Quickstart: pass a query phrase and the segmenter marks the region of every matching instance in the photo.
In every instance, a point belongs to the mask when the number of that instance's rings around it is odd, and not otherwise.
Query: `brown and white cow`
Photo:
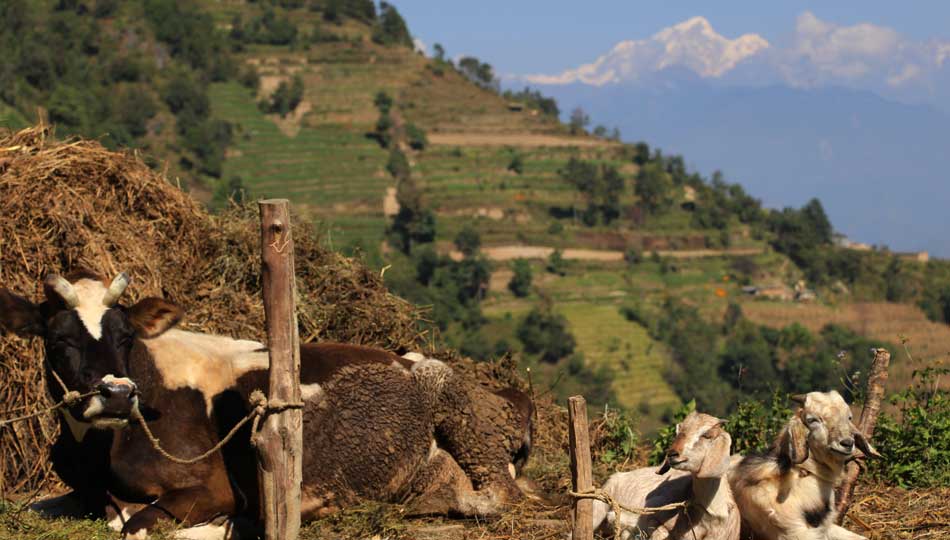
[[[177,456],[192,457],[215,445],[248,411],[247,398],[252,390],[266,387],[267,350],[260,343],[174,329],[183,314],[177,306],[159,298],[146,298],[129,307],[117,303],[129,280],[123,273],[109,284],[87,271],[65,278],[50,276],[44,284],[46,300],[38,304],[0,288],[0,327],[24,336],[42,336],[46,351],[45,365],[49,394],[57,402],[65,395],[53,372],[73,391],[98,393],[61,411],[61,433],[52,450],[53,468],[73,491],[56,502],[82,516],[102,516],[112,497],[139,506],[121,528],[127,537],[142,537],[161,519],[170,519],[188,527],[205,527],[180,533],[186,538],[209,532],[211,522],[256,523],[258,501],[255,455],[249,443],[249,427],[207,460],[185,466],[164,459],[154,450],[140,426],[129,421],[133,407],[138,407],[167,451]],[[450,453],[438,446],[433,400],[441,397],[428,395],[414,363],[379,349],[339,344],[301,346],[301,379],[304,408],[303,520],[325,515],[359,499],[412,502],[420,512],[434,511],[464,515],[496,513],[521,494],[472,482],[470,464],[460,465]],[[503,446],[508,455],[516,455],[522,440],[505,434]],[[511,401],[508,413],[518,408]]]

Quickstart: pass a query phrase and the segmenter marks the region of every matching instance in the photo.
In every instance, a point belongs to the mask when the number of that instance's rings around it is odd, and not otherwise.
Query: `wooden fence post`
[[[593,490],[592,477],[592,465],[590,448],[586,402],[582,396],[574,396],[569,398],[569,442],[573,490],[577,493]],[[574,518],[572,540],[593,540],[593,500],[588,498],[574,498]]]
[[[865,401],[859,420],[856,426],[868,439],[872,438],[880,410],[888,377],[888,370],[890,359],[890,354],[884,347],[871,350],[874,356],[868,377]],[[845,476],[837,494],[837,523],[841,524],[850,506],[860,467],[856,462],[852,461],[846,465]]]
[[[267,397],[270,402],[297,403],[301,400],[299,385],[300,362],[295,297],[294,245],[291,233],[290,206],[286,199],[260,200],[261,226],[262,281],[269,354],[269,387]],[[302,411],[298,408],[291,408],[267,416],[256,439],[259,456],[258,463],[262,517],[264,522],[266,540],[297,540],[300,527],[300,483],[302,475]]]

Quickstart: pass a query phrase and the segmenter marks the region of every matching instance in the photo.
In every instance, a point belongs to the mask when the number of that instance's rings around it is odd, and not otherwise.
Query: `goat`
[[[727,473],[730,466],[731,436],[722,428],[723,420],[702,413],[692,412],[676,427],[677,435],[661,467],[644,468],[612,475],[604,485],[603,490],[622,505],[630,507],[658,507],[677,502],[688,502],[686,508],[639,516],[623,511],[620,516],[614,516],[607,504],[598,500],[594,501],[594,530],[598,529],[606,519],[622,530],[621,537],[625,539],[638,530],[644,538],[655,540],[665,539],[714,540],[739,540],[740,518],[727,481]]]
[[[746,456],[730,471],[729,478],[742,518],[742,538],[778,540],[864,540],[863,536],[851,532],[835,524],[835,487],[840,482],[847,462],[854,458],[855,446],[868,456],[879,456],[866,437],[852,422],[851,410],[838,391],[813,392],[791,398],[802,406],[794,413],[777,439],[769,456]]]

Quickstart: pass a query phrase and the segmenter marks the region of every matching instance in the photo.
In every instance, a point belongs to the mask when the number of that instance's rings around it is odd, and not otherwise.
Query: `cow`
[[[73,491],[42,508],[49,514],[101,517],[117,498],[136,511],[121,522],[124,538],[141,538],[161,520],[171,520],[185,527],[180,536],[227,533],[215,523],[242,523],[253,537],[259,510],[255,452],[249,443],[250,427],[246,425],[222,450],[197,463],[186,465],[163,459],[131,415],[136,408],[167,451],[181,457],[192,457],[215,445],[249,410],[248,399],[252,390],[266,387],[268,352],[260,342],[185,331],[176,327],[184,314],[176,304],[160,298],[146,298],[126,307],[118,302],[130,279],[122,273],[109,283],[91,272],[80,271],[67,278],[51,275],[44,282],[45,301],[37,303],[0,288],[0,327],[22,336],[40,336],[45,346],[44,368],[50,397],[59,402],[68,390],[94,394],[59,410],[61,432],[50,453],[55,471]],[[301,395],[303,401],[304,439],[301,507],[303,520],[327,515],[361,498],[393,502],[411,501],[410,510],[468,516],[497,513],[521,496],[504,481],[480,483],[469,478],[472,470],[501,469],[506,465],[460,462],[438,442],[437,423],[448,424],[448,418],[436,419],[437,402],[444,399],[442,382],[456,379],[450,367],[436,361],[412,362],[384,350],[345,344],[316,344],[301,346]],[[515,456],[526,438],[524,434],[504,435],[501,451]],[[510,400],[506,416],[524,425]]]

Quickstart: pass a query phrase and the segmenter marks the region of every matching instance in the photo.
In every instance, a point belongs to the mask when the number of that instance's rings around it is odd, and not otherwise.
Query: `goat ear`
[[[852,424],[856,446],[867,456],[876,458],[880,458],[882,457],[870,443],[865,435]]]
[[[663,475],[670,471],[671,466],[668,458],[664,458],[664,460],[660,467],[656,472],[657,475]]]
[[[157,298],[146,298],[141,300],[134,305],[126,309],[131,323],[141,337],[146,338],[156,337],[178,324],[183,315],[181,308],[165,300]]]
[[[809,453],[807,441],[809,430],[798,414],[794,414],[779,439],[776,449],[779,455],[787,458],[791,464],[799,464],[805,461],[808,457]]]
[[[33,303],[22,297],[12,293],[6,289],[0,289],[0,329],[4,329],[23,337],[37,336],[43,334],[45,326],[41,306]]]
[[[726,474],[731,462],[730,447],[731,449],[731,438],[729,434],[723,431],[713,442],[706,455],[696,476],[699,478],[720,478]]]

